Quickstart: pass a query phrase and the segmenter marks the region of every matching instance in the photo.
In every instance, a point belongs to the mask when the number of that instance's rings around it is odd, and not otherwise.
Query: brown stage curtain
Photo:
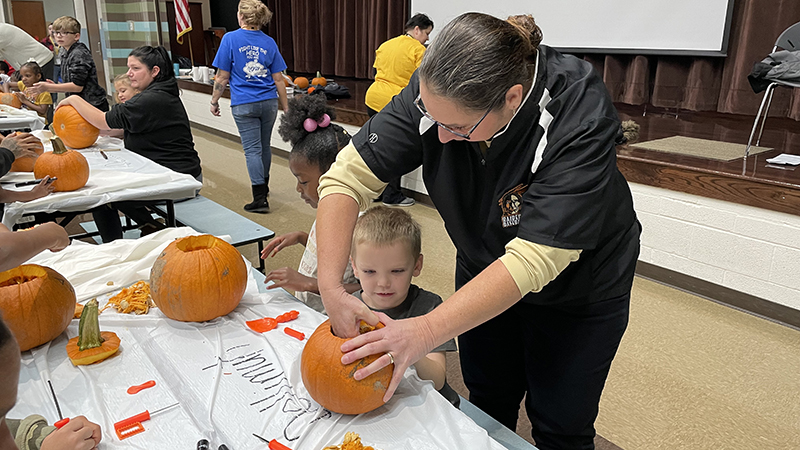
[[[770,53],[778,36],[791,25],[800,21],[800,0],[735,0],[727,57],[692,57],[588,54],[582,56],[592,63],[603,76],[614,101],[633,105],[650,104],[659,107],[751,115],[755,115],[763,94],[754,94],[746,78],[756,62],[760,61]],[[800,89],[777,88],[770,112],[770,117],[787,117],[800,121]]]
[[[276,41],[290,71],[305,73],[314,73],[318,71],[327,76],[336,76],[372,79],[375,51],[381,43],[388,39],[402,34],[408,16],[409,0],[266,0],[267,6],[275,13],[267,31]]]

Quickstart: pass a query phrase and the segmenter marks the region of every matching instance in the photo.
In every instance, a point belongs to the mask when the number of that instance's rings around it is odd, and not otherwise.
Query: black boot
[[[244,210],[248,212],[259,213],[266,213],[270,212],[269,204],[267,200],[268,188],[268,184],[263,184],[259,185],[251,185],[253,197],[253,202],[245,205]]]

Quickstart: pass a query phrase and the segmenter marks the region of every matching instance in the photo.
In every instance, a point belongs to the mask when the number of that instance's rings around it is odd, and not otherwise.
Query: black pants
[[[532,435],[539,450],[560,449],[594,449],[595,423],[600,397],[612,362],[628,322],[630,292],[622,296],[587,305],[571,306],[540,306],[520,302],[498,316],[459,336],[460,361],[465,383],[470,392],[470,401],[510,429],[515,430],[521,401],[527,392],[525,406],[532,425]]]
[[[118,202],[101,206],[93,210],[92,215],[97,228],[103,242],[108,243],[123,237],[123,231],[120,219],[119,212],[122,212],[139,226],[149,223],[156,224],[150,212],[145,207],[125,202]]]
[[[380,201],[389,204],[397,204],[406,198],[401,189],[401,176],[388,180],[388,184],[379,198]],[[368,116],[371,117],[379,112],[369,107],[367,107]]]

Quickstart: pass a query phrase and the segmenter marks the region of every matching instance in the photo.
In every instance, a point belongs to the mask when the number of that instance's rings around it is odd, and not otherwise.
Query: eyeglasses
[[[76,32],[62,31],[54,31],[53,34],[55,36],[60,36],[72,34],[77,34]]]
[[[443,124],[433,118],[426,110],[421,100],[421,95],[418,95],[414,102],[413,102],[418,109],[423,115],[425,117],[443,129],[455,135],[468,140],[474,130],[478,127],[493,108],[494,106],[488,109],[476,124],[465,134]],[[467,127],[457,127],[462,129]]]

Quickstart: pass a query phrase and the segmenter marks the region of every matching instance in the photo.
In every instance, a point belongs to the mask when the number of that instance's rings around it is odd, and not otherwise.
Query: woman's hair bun
[[[516,15],[508,17],[507,21],[519,29],[521,33],[527,36],[534,50],[539,46],[543,38],[542,31],[536,23],[532,15],[526,14],[528,15]]]

